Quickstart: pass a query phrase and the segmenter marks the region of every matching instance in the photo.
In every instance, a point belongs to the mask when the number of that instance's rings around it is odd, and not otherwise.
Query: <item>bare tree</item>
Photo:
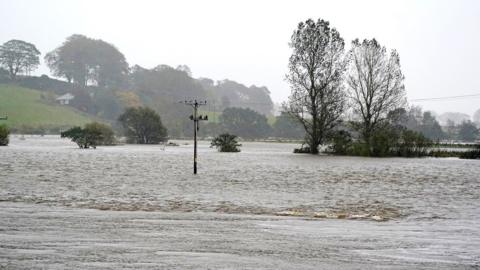
[[[398,54],[394,49],[388,55],[386,48],[381,46],[375,39],[369,40],[364,40],[361,44],[357,38],[352,43],[352,48],[349,54],[350,62],[347,79],[349,97],[352,103],[352,108],[356,114],[360,117],[361,121],[359,129],[369,151],[373,133],[379,128],[386,119],[389,112],[405,105],[406,101],[405,97],[404,78],[400,66],[400,59]]]
[[[284,106],[286,111],[300,122],[304,127],[306,134],[305,142],[309,147],[310,153],[314,154],[318,153],[318,146],[324,143],[328,135],[338,123],[344,110],[346,98],[343,86],[343,78],[346,66],[344,51],[345,44],[343,39],[335,28],[330,28],[329,22],[320,19],[316,22],[309,18],[306,22],[299,23],[291,38],[290,47],[294,49],[289,61],[289,71],[287,79],[291,86],[291,94],[288,101]]]

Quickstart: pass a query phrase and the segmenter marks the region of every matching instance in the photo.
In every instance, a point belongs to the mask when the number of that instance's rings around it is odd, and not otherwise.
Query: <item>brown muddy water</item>
[[[28,137],[24,140],[12,137],[10,146],[0,148],[0,269],[480,269],[480,162],[475,160],[420,158],[413,159],[318,156],[291,154],[295,145],[272,143],[244,143],[241,153],[218,153],[202,141],[199,150],[199,175],[192,175],[192,144],[173,147],[127,145],[84,150],[77,149],[75,144],[54,136]]]

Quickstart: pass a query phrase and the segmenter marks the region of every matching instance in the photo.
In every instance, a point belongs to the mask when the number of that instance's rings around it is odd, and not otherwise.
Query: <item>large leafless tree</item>
[[[304,22],[299,23],[291,38],[290,47],[294,50],[289,60],[289,71],[287,75],[287,79],[291,87],[291,94],[288,101],[284,106],[287,112],[297,119],[303,126],[306,132],[306,142],[310,149],[310,153],[314,154],[318,153],[318,147],[325,142],[328,135],[338,123],[344,110],[346,97],[343,86],[343,80],[346,64],[344,49],[345,44],[343,39],[335,28],[331,28],[328,21],[320,19],[316,22],[310,19]]]
[[[393,50],[389,53],[375,39],[362,41],[361,44],[358,39],[352,42],[352,47],[349,53],[350,63],[348,68],[347,83],[349,96],[354,113],[359,117],[361,121],[359,129],[364,140],[368,147],[370,146],[372,135],[384,122],[389,112],[405,105],[406,101],[405,97],[404,78],[400,66],[400,59],[397,51]]]

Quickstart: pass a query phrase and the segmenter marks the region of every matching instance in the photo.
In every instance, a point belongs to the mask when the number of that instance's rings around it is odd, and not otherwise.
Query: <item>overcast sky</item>
[[[98,38],[113,44],[125,55],[130,65],[137,64],[149,68],[163,63],[174,67],[184,63],[191,68],[194,77],[208,77],[218,81],[227,78],[247,85],[268,86],[275,102],[285,101],[291,91],[284,79],[291,50],[288,45],[289,39],[298,22],[311,18],[323,18],[340,31],[349,49],[352,38],[375,38],[389,49],[396,48],[400,54],[408,98],[412,99],[464,95],[480,93],[480,1],[437,1],[299,1],[261,1],[257,0],[225,1],[172,1],[105,1],[46,1],[0,0],[0,44],[14,38],[34,43],[43,55],[58,46],[71,34],[82,34],[94,38]],[[416,103],[425,109],[439,112],[456,111],[471,114],[480,107],[480,96],[474,98]],[[36,74],[49,74],[48,68],[41,66]]]

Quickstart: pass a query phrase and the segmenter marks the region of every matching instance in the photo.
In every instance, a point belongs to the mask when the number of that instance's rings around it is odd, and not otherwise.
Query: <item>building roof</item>
[[[61,96],[56,98],[56,100],[70,100],[74,98],[74,95],[70,94],[71,93],[67,93]]]

